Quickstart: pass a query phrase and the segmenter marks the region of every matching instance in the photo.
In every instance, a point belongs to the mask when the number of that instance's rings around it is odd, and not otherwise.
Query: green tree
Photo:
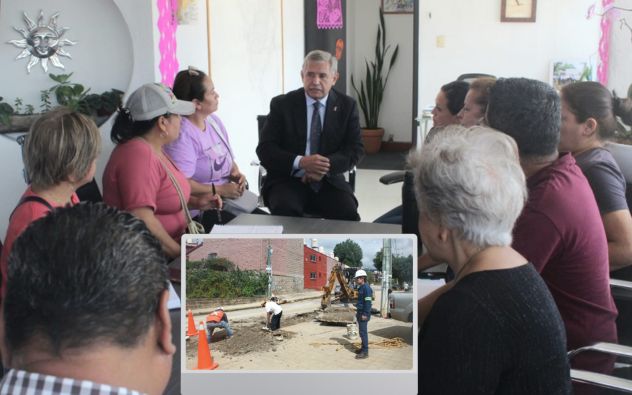
[[[392,274],[393,278],[399,280],[399,282],[412,282],[412,271],[413,259],[412,254],[406,257],[402,256],[393,256],[392,261]]]
[[[343,242],[338,244],[334,248],[334,255],[338,257],[341,262],[351,267],[362,267],[362,262],[361,262],[363,255],[361,247],[356,243],[349,239],[348,239]]]
[[[373,262],[376,269],[376,270],[381,271],[382,271],[383,252],[383,248],[381,248],[376,254],[374,258],[373,257]]]
[[[412,281],[412,254],[406,257],[397,255],[392,255],[392,278],[397,280],[401,282],[405,281],[410,282]],[[382,271],[383,249],[380,249],[376,254],[373,260],[374,265],[378,271]]]

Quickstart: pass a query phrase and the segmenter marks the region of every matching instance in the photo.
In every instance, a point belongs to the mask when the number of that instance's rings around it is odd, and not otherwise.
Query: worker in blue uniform
[[[355,279],[358,286],[358,301],[356,307],[356,317],[359,328],[359,334],[362,342],[362,346],[360,350],[356,351],[356,359],[363,359],[368,358],[368,322],[371,316],[371,309],[373,292],[367,281],[367,273],[361,269],[355,272]]]

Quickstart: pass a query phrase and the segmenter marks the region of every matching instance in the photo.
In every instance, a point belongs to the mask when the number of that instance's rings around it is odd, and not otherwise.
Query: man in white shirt
[[[264,307],[267,314],[267,327],[272,331],[280,329],[280,324],[282,313],[282,308],[278,303],[277,305],[278,299],[277,297],[271,297],[269,301],[266,302]]]

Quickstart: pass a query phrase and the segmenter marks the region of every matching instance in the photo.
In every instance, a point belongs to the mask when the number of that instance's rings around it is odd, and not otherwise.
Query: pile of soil
[[[332,305],[323,311],[319,312],[316,319],[326,324],[335,325],[345,325],[353,323],[355,315],[355,310],[348,307],[338,306],[334,306]]]
[[[295,337],[297,333],[284,328],[303,322],[313,321],[315,317],[315,313],[306,313],[294,316],[286,320],[281,319],[281,327],[278,331],[270,332],[262,329],[265,325],[264,321],[254,324],[235,326],[233,336],[229,339],[225,339],[225,335],[223,330],[215,330],[210,347],[212,352],[219,351],[226,356],[247,354],[253,352],[275,351],[276,347],[281,345],[283,341]],[[187,342],[187,358],[196,360],[197,354],[198,341],[197,337],[192,337]]]

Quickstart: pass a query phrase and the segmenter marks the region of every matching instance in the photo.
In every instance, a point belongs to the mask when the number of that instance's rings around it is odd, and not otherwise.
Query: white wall
[[[610,57],[609,62],[608,87],[615,90],[618,96],[625,96],[629,87],[632,82],[632,32],[624,27],[620,27],[619,19],[622,17],[626,19],[629,24],[632,25],[632,12],[626,12],[624,11],[620,13],[620,17],[614,19],[612,24],[611,37]],[[632,9],[632,0],[616,0],[615,5],[622,8]]]
[[[232,147],[241,170],[247,177],[252,187],[256,192],[258,168],[250,165],[251,161],[257,159],[255,151],[258,140],[256,115],[266,115],[269,111],[270,98],[301,86],[299,74],[303,56],[304,45],[302,1],[258,0],[209,0],[210,27],[211,33],[211,75],[216,88],[220,95],[218,114],[227,128]]]
[[[599,18],[586,19],[587,9],[595,0],[540,0],[537,4],[536,23],[500,23],[500,1],[424,0],[420,2],[420,18],[419,111],[433,102],[440,86],[457,78],[460,74],[474,72],[488,73],[501,77],[528,77],[548,82],[551,61],[561,59],[592,59],[595,66],[598,59]],[[438,48],[436,42],[438,35],[445,38],[445,48]]]
[[[114,87],[126,91],[132,86],[136,87],[153,75],[153,59],[151,6],[144,0],[115,0],[111,1],[95,0],[74,1],[70,0],[5,0],[0,3],[0,70],[0,95],[12,102],[15,97],[21,97],[28,103],[39,106],[39,91],[51,87],[52,83],[38,64],[33,67],[29,76],[26,72],[26,59],[14,61],[15,56],[19,53],[18,49],[5,41],[21,38],[10,26],[24,27],[21,14],[25,10],[32,19],[38,17],[39,9],[43,9],[46,24],[52,14],[59,11],[58,25],[71,27],[64,36],[79,43],[67,48],[73,59],[62,58],[62,62],[66,67],[65,71],[51,66],[48,71],[56,74],[74,72],[72,80],[92,88],[93,92],[99,93]],[[9,215],[26,186],[22,177],[22,162],[19,147],[14,141],[16,135],[0,136],[0,166],[4,169],[0,182],[0,236],[4,240]],[[100,180],[104,164],[112,149],[109,140],[110,122],[101,127],[104,146],[98,164],[97,180]]]
[[[411,142],[411,121],[416,115],[412,113],[412,107],[413,91],[412,87],[413,71],[413,14],[385,14],[386,34],[386,44],[399,45],[399,53],[398,58],[392,69],[384,96],[379,124],[386,129],[384,139],[388,141],[389,135],[393,135],[394,141],[403,142]],[[379,0],[347,0],[347,46],[349,50],[348,57],[348,94],[356,97],[351,87],[350,80],[352,73],[359,88],[359,81],[365,77],[365,59],[374,60],[375,42],[379,20],[379,7],[381,3]],[[364,122],[361,114],[361,122]]]
[[[196,8],[198,18],[195,22],[188,24],[178,24],[176,31],[176,55],[179,65],[179,70],[186,69],[189,65],[208,73],[208,52],[207,21],[207,11],[206,0],[196,0],[195,2],[191,2],[191,6]],[[154,62],[153,64],[155,81],[161,81],[161,75],[159,66],[161,57],[159,51],[160,33],[157,26],[159,13],[156,0],[151,0],[151,4],[153,40],[153,46],[156,50],[153,53]],[[132,0],[135,1],[142,1],[146,3],[146,0]]]
[[[176,34],[177,48],[177,57],[181,71],[190,65],[195,67],[208,73],[208,49],[207,26],[207,12],[205,0],[197,0],[194,5],[197,9],[198,20],[190,24],[182,24],[178,26]]]

